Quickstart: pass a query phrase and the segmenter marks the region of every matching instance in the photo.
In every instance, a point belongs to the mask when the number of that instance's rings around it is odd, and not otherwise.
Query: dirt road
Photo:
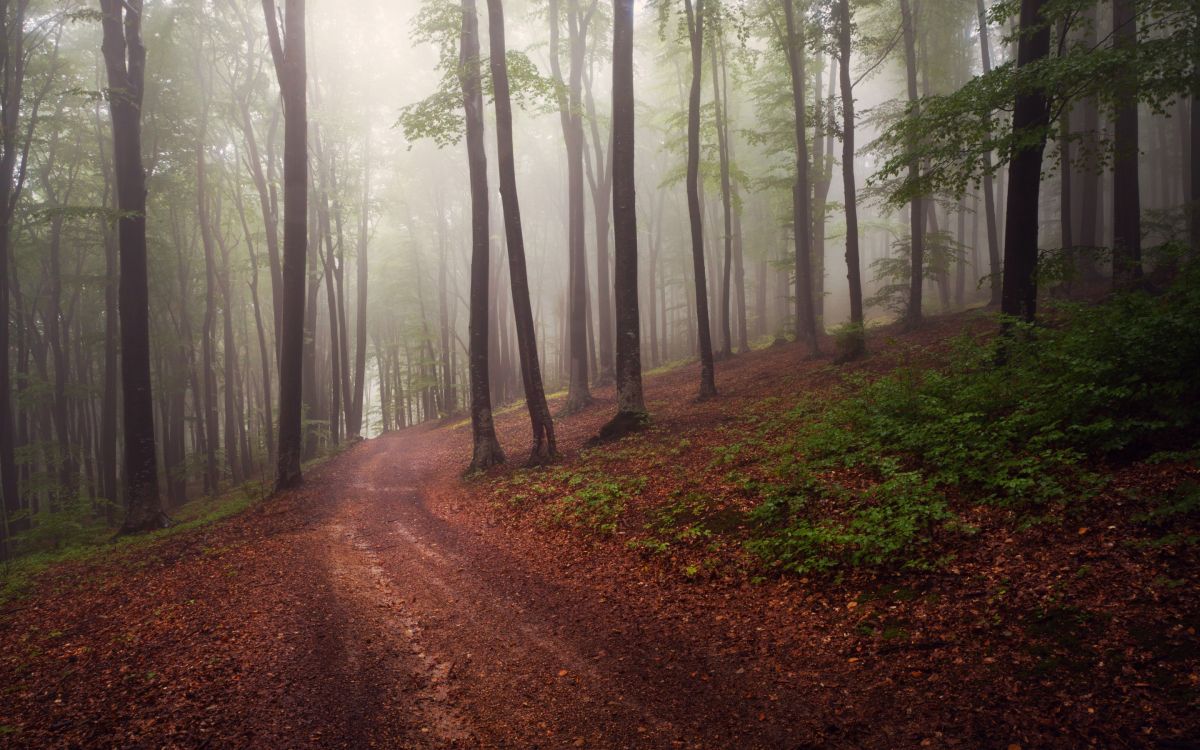
[[[331,496],[334,508],[311,539],[310,555],[322,561],[335,599],[353,623],[339,643],[355,682],[376,686],[380,699],[363,706],[358,735],[366,745],[399,742],[405,746],[602,747],[798,747],[805,743],[789,729],[765,721],[766,704],[779,703],[780,695],[762,695],[761,679],[743,653],[724,651],[719,643],[697,641],[685,630],[667,626],[631,591],[625,596],[596,598],[594,590],[576,588],[493,545],[481,529],[455,527],[433,514],[424,504],[421,488],[430,468],[422,464],[421,434],[389,437],[361,445],[315,482],[312,490]]]

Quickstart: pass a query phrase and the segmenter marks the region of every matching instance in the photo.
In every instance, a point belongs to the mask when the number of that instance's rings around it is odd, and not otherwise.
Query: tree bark
[[[613,136],[613,211],[615,238],[615,279],[617,415],[600,431],[601,438],[612,438],[642,427],[648,421],[643,394],[641,364],[640,315],[638,295],[638,246],[635,177],[635,107],[633,62],[634,0],[615,0],[614,7],[612,122]]]
[[[370,236],[371,162],[371,140],[369,130],[364,145],[364,165],[362,202],[359,223],[356,266],[356,278],[355,353],[352,402],[348,412],[347,433],[350,438],[362,438],[366,367],[368,296],[369,279],[368,268],[368,253]]]
[[[1041,131],[1041,137],[1016,151],[1010,163],[1004,253],[1004,269],[1001,312],[1008,316],[1032,322],[1036,316],[1039,200],[1042,163],[1049,112],[1045,92],[1035,90],[1017,95],[1013,117],[1014,134]],[[1041,16],[1046,0],[1022,0],[1020,12],[1020,38],[1017,61],[1018,68],[1028,66],[1049,54],[1050,30]]]
[[[727,117],[721,94],[721,67],[717,52],[717,45],[724,32],[719,26],[715,24],[714,42],[709,46],[713,83],[715,126],[717,136],[723,222],[723,258],[719,301],[720,307],[718,318],[722,336],[720,354],[722,358],[732,357],[733,352],[732,329],[731,321],[733,246],[733,211],[729,151],[728,146]]]
[[[569,378],[566,411],[571,414],[590,404],[587,322],[588,311],[583,202],[583,131],[580,113],[582,76],[587,30],[595,4],[587,14],[579,12],[578,0],[568,0],[567,20],[570,62],[569,81],[564,81],[559,60],[559,0],[549,0],[550,32],[550,60],[553,76],[558,85],[558,103],[568,162],[568,306]]]
[[[692,248],[696,310],[696,324],[700,351],[701,375],[698,399],[704,400],[716,397],[715,372],[709,317],[702,210],[699,188],[700,148],[700,113],[703,58],[703,47],[705,0],[689,0],[685,0],[692,59],[688,121],[687,194]]]
[[[159,492],[151,379],[146,226],[146,178],[141,155],[141,106],[144,92],[145,50],[141,39],[142,0],[101,0],[103,35],[102,50],[106,65],[114,145],[114,161],[121,218],[119,224],[121,269],[119,299],[121,326],[121,361],[123,402],[126,517],[121,531],[134,533],[161,527],[166,521]]]
[[[283,490],[302,483],[301,459],[303,448],[302,373],[305,343],[304,330],[307,239],[308,156],[307,151],[307,78],[304,0],[286,0],[282,40],[273,0],[263,0],[264,15],[284,107],[285,131],[284,142],[284,213],[282,330],[280,334],[280,396],[278,454],[276,473],[276,490]]]
[[[1000,305],[1002,275],[995,188],[992,170],[991,153],[984,155],[984,171],[983,184],[990,276],[990,294],[989,305],[994,306]],[[977,12],[979,24],[980,44],[983,71],[986,75],[992,68],[989,34],[984,0],[977,0]]]
[[[864,314],[859,241],[856,182],[854,163],[855,153],[855,109],[850,66],[852,49],[851,40],[851,18],[848,0],[838,0],[839,27],[840,84],[843,107],[843,143],[842,164],[845,210],[847,229],[845,255],[848,271],[851,325],[850,344],[842,354],[843,359],[861,356],[865,348]]]
[[[910,203],[910,254],[911,266],[909,303],[906,315],[906,324],[910,327],[920,326],[923,318],[924,257],[925,253],[925,213],[924,200],[919,196],[915,196]],[[909,0],[900,0],[906,64],[907,92],[912,115],[916,116],[919,103],[917,80],[918,72],[916,50],[915,22]],[[916,183],[920,177],[920,162],[914,159],[908,166],[909,181]]]
[[[523,386],[531,422],[532,442],[529,462],[534,464],[553,459],[558,454],[553,422],[545,395],[537,346],[535,325],[531,304],[521,216],[517,187],[514,155],[512,113],[507,66],[503,0],[488,0],[491,53],[490,64],[492,75],[497,126],[497,146],[500,186],[508,253],[510,282]]]
[[[796,18],[793,0],[783,0],[787,37],[784,41],[790,71],[794,116],[797,179],[793,192],[793,214],[796,251],[795,265],[796,285],[796,340],[806,344],[812,357],[818,356],[819,352],[813,296],[812,230],[810,162],[808,153],[805,90],[806,83],[803,20]]]
[[[1139,131],[1136,77],[1133,73],[1116,82],[1121,93],[1115,115],[1114,131],[1113,196],[1113,285],[1118,288],[1128,286],[1142,277],[1141,228],[1141,204],[1139,180]],[[1133,0],[1113,0],[1112,15],[1114,46],[1119,50],[1133,52],[1137,44],[1137,26]]]
[[[481,82],[478,21],[475,0],[462,0],[462,27],[459,74],[464,100],[472,214],[472,251],[469,338],[470,348],[469,359],[473,437],[473,455],[470,467],[473,471],[485,470],[505,460],[495,434],[488,377],[489,351],[489,272],[490,250],[487,171],[484,137],[483,103]]]

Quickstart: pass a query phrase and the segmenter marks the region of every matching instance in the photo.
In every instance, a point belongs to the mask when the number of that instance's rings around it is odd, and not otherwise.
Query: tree
[[[276,490],[284,490],[302,483],[301,461],[304,447],[302,370],[304,366],[308,195],[307,78],[304,0],[286,0],[282,21],[282,37],[274,0],[262,0],[269,42],[284,109],[284,213],[282,330],[280,334],[280,385],[278,453],[276,475]]]
[[[497,137],[500,185],[508,252],[510,280],[524,390],[532,427],[531,465],[555,458],[557,450],[554,428],[543,385],[532,310],[526,264],[524,238],[516,179],[513,139],[512,109],[509,82],[505,36],[503,0],[488,0],[491,53],[490,61],[497,125]]]
[[[793,103],[796,146],[796,181],[793,193],[793,212],[796,253],[795,263],[796,285],[796,339],[806,344],[812,357],[819,355],[815,310],[813,296],[812,231],[810,166],[807,139],[805,88],[806,84],[803,19],[797,19],[793,0],[784,0],[786,39],[784,43],[784,51],[788,58]]]
[[[114,149],[114,164],[118,196],[120,249],[120,307],[126,517],[121,531],[135,534],[164,526],[168,520],[162,510],[159,491],[151,379],[146,224],[146,181],[141,152],[141,126],[146,54],[141,35],[143,6],[141,0],[101,0],[103,38],[102,51],[106,67]]]
[[[1038,256],[1038,217],[1042,162],[1049,119],[1049,109],[1046,95],[1042,89],[1035,86],[1022,91],[1016,96],[1013,114],[1013,133],[1034,133],[1018,147],[1011,158],[1005,233],[1003,286],[1001,311],[1006,315],[1032,322],[1036,313],[1037,294],[1036,271]],[[1035,64],[1049,54],[1050,27],[1042,13],[1047,0],[1022,0],[1020,8],[1017,69]]]
[[[1116,287],[1127,286],[1142,276],[1141,239],[1141,203],[1139,181],[1139,133],[1136,71],[1125,71],[1117,83],[1120,93],[1120,102],[1117,106],[1114,128],[1113,203],[1113,282]],[[1113,40],[1116,49],[1135,55],[1137,43],[1137,23],[1133,0],[1114,0],[1112,8]]]
[[[910,203],[910,260],[911,264],[909,301],[907,311],[906,322],[910,327],[919,325],[922,320],[925,242],[925,225],[926,219],[924,202],[920,194],[913,194]],[[909,0],[900,0],[906,65],[907,90],[911,116],[919,115],[919,98],[917,84],[917,68],[915,22]],[[913,157],[908,166],[910,182],[917,183],[920,179],[920,161]]]
[[[616,377],[618,401],[617,414],[601,431],[601,437],[614,437],[645,425],[648,419],[643,396],[640,351],[640,318],[638,294],[638,250],[635,175],[635,110],[633,53],[634,19],[633,0],[615,0],[613,48],[613,210],[615,241],[615,265],[614,294],[616,305]]]
[[[16,464],[9,345],[10,295],[10,258],[14,211],[22,185],[14,179],[17,173],[18,137],[23,86],[25,77],[24,26],[28,0],[18,0],[14,3],[7,0],[0,6],[0,39],[6,54],[0,56],[0,122],[0,241],[0,497],[4,522],[0,534],[6,547],[0,551],[7,558],[7,543],[13,517],[22,510]]]
[[[582,82],[588,28],[597,6],[594,0],[586,13],[579,9],[579,0],[567,0],[567,16],[569,59],[569,80],[564,80],[559,60],[560,16],[559,0],[549,0],[550,39],[550,63],[556,86],[560,117],[568,163],[568,243],[569,263],[568,276],[569,379],[566,411],[572,414],[591,403],[589,383],[587,329],[588,291],[585,254],[584,177],[584,141],[581,112]]]
[[[846,259],[848,274],[851,314],[850,324],[852,328],[849,347],[841,354],[845,359],[860,356],[865,348],[863,297],[861,278],[856,182],[854,165],[855,153],[855,123],[853,87],[850,70],[852,30],[849,0],[838,0],[837,11],[838,46],[841,94],[843,110],[843,142],[842,165],[846,224]]]
[[[1000,305],[1001,282],[1001,259],[999,243],[998,221],[991,163],[991,154],[987,152],[984,156],[984,165],[983,186],[990,275],[990,305],[996,306]],[[982,67],[985,75],[990,74],[992,69],[989,33],[984,0],[977,0],[977,9]]]
[[[370,238],[371,162],[371,139],[369,129],[364,144],[362,204],[359,219],[356,266],[356,289],[357,293],[356,310],[355,354],[352,401],[349,407],[347,418],[347,435],[352,438],[360,438],[362,434],[366,371],[366,355],[368,332],[368,290],[369,286],[368,257]]]
[[[688,0],[684,0],[686,11],[692,61],[688,116],[687,194],[693,259],[696,308],[696,323],[700,348],[701,376],[698,399],[705,400],[716,396],[714,358],[711,338],[705,266],[702,209],[699,192],[700,150],[700,112],[703,63],[703,47],[705,0]]]
[[[470,467],[473,471],[484,470],[505,461],[504,456],[495,434],[488,377],[489,351],[489,226],[487,169],[484,142],[483,102],[480,65],[478,21],[475,0],[462,0],[462,16],[459,76],[463,94],[471,197],[472,239],[469,339],[469,364],[473,437],[473,455]]]

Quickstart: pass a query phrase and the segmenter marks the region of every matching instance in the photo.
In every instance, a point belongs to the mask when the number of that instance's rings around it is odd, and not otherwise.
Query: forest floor
[[[358,444],[309,474],[305,486],[224,521],[147,545],[52,568],[21,598],[0,605],[0,745],[15,747],[504,747],[881,748],[1200,747],[1200,655],[1196,544],[1159,544],[1114,496],[1032,523],[989,508],[963,509],[978,530],[928,571],[861,570],[806,577],[764,571],[744,550],[739,491],[720,455],[746,431],[747,418],[829,390],[849,372],[871,375],[935,353],[964,320],[935,322],[917,335],[873,331],[870,357],[845,368],[803,359],[792,344],[718,363],[719,400],[694,404],[695,365],[647,378],[652,428],[608,447],[584,447],[613,410],[612,389],[599,389],[594,407],[557,422],[563,462],[546,470],[499,469],[485,477],[462,478],[470,435],[464,423],[416,428]],[[1194,466],[1137,464],[1113,470],[1113,486],[1161,492],[1198,475]],[[527,444],[525,413],[511,408],[497,418],[503,443],[517,463]],[[693,524],[697,500],[687,487],[705,490],[707,527]],[[609,490],[584,493],[596,481]]]

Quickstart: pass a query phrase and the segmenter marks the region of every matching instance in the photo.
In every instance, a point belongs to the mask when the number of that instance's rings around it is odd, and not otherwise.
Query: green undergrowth
[[[511,474],[494,487],[496,498],[547,523],[608,537],[623,536],[625,548],[670,564],[690,579],[706,573],[744,575],[756,581],[769,574],[839,574],[847,569],[930,570],[949,564],[957,548],[977,533],[981,517],[1008,518],[1015,528],[1089,512],[1126,489],[1110,486],[1113,469],[1136,463],[1194,464],[1200,450],[1200,278],[1193,263],[1166,291],[1122,293],[1099,305],[1057,303],[1036,327],[1004,320],[1008,334],[965,334],[927,350],[910,349],[898,356],[878,353],[884,342],[872,342],[874,357],[890,357],[901,364],[880,374],[879,368],[829,365],[820,374],[820,392],[798,393],[781,375],[778,394],[757,401],[718,425],[678,432],[659,426],[611,445],[585,450],[572,463]],[[1127,521],[1148,546],[1191,545],[1200,495],[1192,485],[1134,500]]]
[[[808,400],[757,427],[759,435],[787,435],[771,446],[768,478],[753,489],[761,500],[749,515],[756,529],[746,548],[770,568],[796,573],[827,571],[846,566],[925,567],[939,563],[929,552],[938,534],[969,531],[955,511],[973,503],[999,506],[1028,517],[1094,499],[1105,482],[1098,465],[1146,459],[1157,453],[1195,447],[1200,425],[1200,283],[1192,268],[1165,294],[1129,293],[1097,306],[1060,306],[1051,317],[1052,324],[1036,327],[1012,324],[1011,335],[990,339],[963,337],[953,342],[953,357],[945,369],[905,366],[877,379],[850,375],[832,399]]]
[[[629,498],[643,490],[648,480],[641,476],[617,476],[601,467],[591,466],[575,467],[557,466],[547,469],[516,473],[507,481],[504,492],[510,505],[516,507],[535,504],[542,509],[548,522],[558,525],[586,530],[603,535],[614,534]]]

